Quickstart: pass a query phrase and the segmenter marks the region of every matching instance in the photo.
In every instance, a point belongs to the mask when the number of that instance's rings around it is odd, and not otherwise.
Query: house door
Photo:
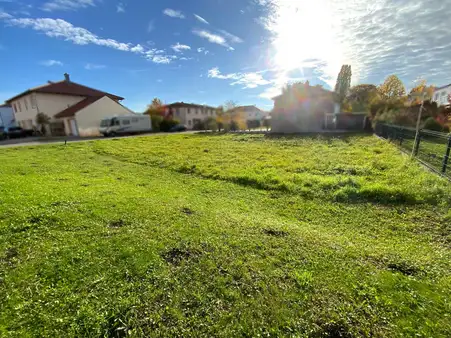
[[[71,121],[70,119],[71,132],[73,136],[78,136],[78,129],[77,125],[76,120],[72,119]]]

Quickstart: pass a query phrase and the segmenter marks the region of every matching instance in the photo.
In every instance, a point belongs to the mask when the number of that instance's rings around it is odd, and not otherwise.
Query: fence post
[[[419,148],[421,137],[421,132],[419,131],[416,138],[415,137],[414,151],[413,153],[415,157],[416,156],[418,155]]]
[[[451,148],[451,134],[448,138],[447,148],[446,151],[445,155],[443,159],[442,173],[445,174],[447,167],[450,154]]]

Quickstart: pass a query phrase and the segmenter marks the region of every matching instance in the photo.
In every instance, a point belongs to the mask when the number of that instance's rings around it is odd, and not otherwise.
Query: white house
[[[437,103],[438,106],[445,106],[450,104],[449,102],[449,98],[451,94],[451,84],[445,86],[437,88],[435,90],[432,97],[432,101]]]
[[[15,120],[14,113],[11,106],[7,104],[2,104],[4,105],[0,105],[0,127],[7,127],[14,126],[15,124]]]
[[[231,110],[231,113],[236,113],[243,114],[243,117],[248,121],[253,121],[257,120],[261,121],[262,120],[269,115],[269,113],[261,110],[254,105],[249,105],[247,106],[240,106],[236,107]]]
[[[7,100],[6,103],[12,106],[17,124],[25,129],[31,129],[37,126],[36,119],[37,114],[42,113],[46,115],[50,118],[50,127],[52,135],[64,135],[85,136],[97,134],[100,122],[103,118],[118,115],[129,115],[134,113],[119,103],[124,98],[82,85],[71,81],[69,76],[66,72],[64,81],[54,82],[48,82],[47,84],[29,89]]]
[[[165,106],[166,110],[165,115],[172,115],[173,118],[180,121],[181,124],[185,125],[188,129],[192,129],[196,123],[206,119],[207,117],[211,117],[216,118],[217,114],[216,108],[204,105],[180,102],[176,102]]]

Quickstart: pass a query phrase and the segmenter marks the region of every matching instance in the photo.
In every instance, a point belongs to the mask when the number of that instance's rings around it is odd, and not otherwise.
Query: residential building
[[[122,97],[85,86],[71,81],[69,76],[66,72],[64,81],[54,82],[49,81],[47,84],[29,89],[5,101],[12,106],[17,124],[26,129],[37,128],[36,118],[37,114],[42,113],[46,115],[50,118],[50,127],[51,135],[63,135],[86,136],[92,135],[98,133],[100,122],[103,118],[117,115],[129,115],[134,113],[132,111],[120,104]]]
[[[288,86],[284,89],[282,94],[273,98],[274,102],[274,108],[271,117],[271,132],[278,133],[291,133],[314,132],[322,131],[325,125],[326,116],[334,115],[334,109],[335,105],[334,98],[334,93],[324,89],[320,86],[311,86],[307,83],[297,83]]]
[[[209,117],[216,118],[217,114],[217,109],[209,106],[189,103],[180,102],[176,102],[165,106],[166,110],[165,112],[166,116],[170,116],[177,120],[179,120],[181,124],[185,125],[188,129],[192,129],[197,123]]]
[[[2,104],[4,105],[0,105],[0,127],[6,127],[15,126],[15,119],[13,110],[11,106],[7,104]]]
[[[451,103],[449,103],[449,99],[451,94],[451,84],[442,87],[436,88],[432,96],[432,101],[437,103],[437,106],[447,106]]]
[[[268,112],[263,111],[258,108],[254,105],[249,105],[247,106],[240,106],[233,108],[230,112],[233,114],[242,114],[244,118],[248,121],[260,121],[266,117],[268,116]]]

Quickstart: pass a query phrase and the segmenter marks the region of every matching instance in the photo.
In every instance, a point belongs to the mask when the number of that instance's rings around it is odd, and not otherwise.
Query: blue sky
[[[425,78],[430,84],[443,85],[451,82],[451,38],[447,21],[451,14],[451,0],[434,1],[426,0],[357,0],[349,1],[327,0],[172,0],[150,1],[125,0],[121,1],[99,0],[0,0],[0,102],[28,88],[53,80],[63,79],[63,72],[69,72],[73,81],[125,97],[124,104],[137,111],[143,111],[155,96],[168,103],[179,101],[201,103],[215,106],[231,99],[242,105],[255,104],[264,109],[272,109],[271,97],[277,94],[285,83],[307,79],[312,83],[332,87],[342,64],[350,63],[353,70],[353,83],[381,83],[388,74],[398,74],[408,88],[418,79]]]

